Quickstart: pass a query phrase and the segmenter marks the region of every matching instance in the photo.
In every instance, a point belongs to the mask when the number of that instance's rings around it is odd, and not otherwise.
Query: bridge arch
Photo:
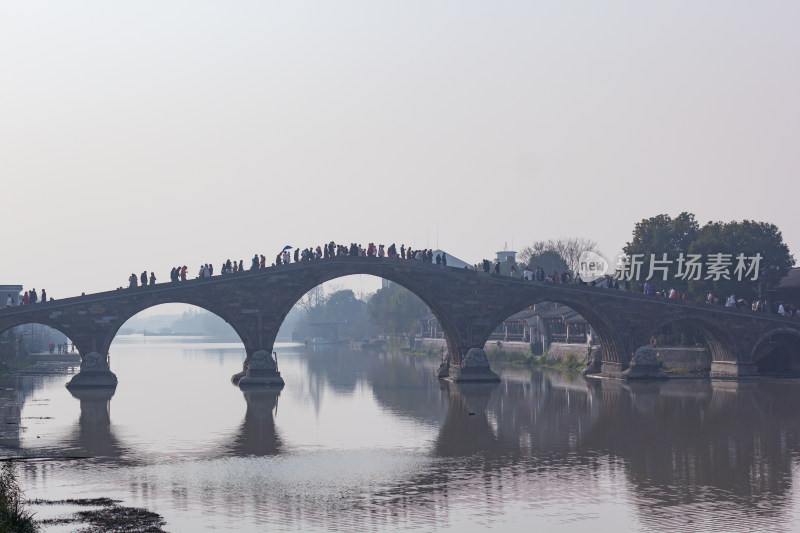
[[[675,325],[685,325],[694,330],[704,337],[710,349],[712,361],[718,361],[737,362],[737,357],[733,342],[729,332],[726,328],[705,317],[692,313],[686,314],[685,312],[679,315],[673,315],[658,321],[647,330],[645,338],[657,337],[667,327]]]
[[[504,308],[497,314],[492,322],[485,339],[487,341],[493,331],[509,317],[532,306],[549,302],[563,305],[578,313],[590,326],[598,340],[602,350],[603,360],[620,364],[628,363],[620,359],[621,354],[626,353],[627,349],[612,322],[603,314],[585,303],[572,298],[568,295],[555,295],[550,292],[532,295],[523,301],[522,305],[517,302]]]
[[[125,314],[120,316],[108,330],[101,344],[101,353],[107,354],[120,329],[131,319],[142,312],[162,305],[175,304],[181,304],[199,308],[210,313],[226,322],[238,336],[242,343],[246,346],[249,338],[246,330],[240,327],[232,317],[222,309],[210,303],[198,298],[188,297],[185,295],[175,295],[162,301],[136,304],[127,308]]]
[[[273,313],[275,326],[271,330],[264,343],[268,346],[273,346],[279,329],[292,309],[308,292],[325,283],[353,275],[367,275],[390,281],[407,290],[422,301],[439,321],[445,336],[449,352],[457,355],[460,338],[453,320],[440,303],[436,295],[430,290],[430,286],[411,276],[406,275],[392,268],[393,264],[361,258],[358,262],[349,263],[346,271],[331,267],[330,263],[323,261],[315,261],[307,264],[299,263],[287,265],[282,268],[308,268],[307,275],[299,282],[292,286],[290,292],[278,301]]]
[[[771,330],[760,336],[749,354],[752,362],[756,364],[759,374],[777,373],[782,374],[800,374],[800,329],[792,327],[779,327]]]
[[[67,329],[53,323],[43,320],[21,320],[4,324],[0,332],[0,336],[16,328],[29,325],[33,326],[35,325],[44,326],[54,330],[61,334],[65,337],[75,346],[79,353],[84,353],[80,352],[82,345],[81,341],[77,336],[73,337],[68,331]]]

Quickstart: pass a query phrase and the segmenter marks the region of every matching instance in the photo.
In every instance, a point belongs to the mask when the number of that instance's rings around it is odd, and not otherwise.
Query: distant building
[[[777,303],[789,304],[796,309],[800,309],[800,268],[792,268],[780,282],[776,287],[767,291],[767,298],[773,306],[773,313],[777,308]]]
[[[11,296],[13,301],[13,305],[20,305],[22,300],[21,294],[23,290],[23,285],[0,285],[0,307],[5,307],[7,303],[7,299],[9,295]]]
[[[433,251],[433,259],[435,264],[436,255],[446,254],[447,267],[463,268],[468,267],[466,268],[473,269],[473,265],[469,264],[442,250],[438,249]]]
[[[516,263],[515,257],[517,252],[515,251],[504,250],[496,252],[497,257],[497,261],[502,264],[506,262],[511,262]]]
[[[510,316],[497,327],[490,337],[489,341],[500,341],[504,342],[513,341],[530,343],[532,352],[537,355],[548,349],[553,342],[568,343],[593,344],[591,327],[576,311],[564,305],[550,302],[543,302]],[[438,321],[433,314],[429,314],[419,320],[419,333],[422,338],[444,338],[444,334]]]
[[[500,274],[508,276],[511,275],[512,266],[516,266],[516,251],[503,250],[496,252],[496,258],[500,265]],[[522,274],[518,266],[517,268],[516,277],[518,277]]]

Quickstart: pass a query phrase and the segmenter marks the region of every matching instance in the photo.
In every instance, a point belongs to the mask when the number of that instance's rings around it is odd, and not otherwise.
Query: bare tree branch
[[[522,249],[517,255],[517,259],[518,263],[532,267],[538,257],[546,253],[555,253],[561,257],[567,265],[568,269],[574,274],[579,268],[580,257],[583,252],[596,250],[597,242],[591,239],[580,237],[568,238],[552,239],[537,241]]]

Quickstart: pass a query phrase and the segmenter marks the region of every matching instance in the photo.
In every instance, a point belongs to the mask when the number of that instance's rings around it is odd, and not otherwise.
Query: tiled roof
[[[800,268],[792,268],[787,274],[780,282],[775,288],[778,289],[796,289],[800,288]]]

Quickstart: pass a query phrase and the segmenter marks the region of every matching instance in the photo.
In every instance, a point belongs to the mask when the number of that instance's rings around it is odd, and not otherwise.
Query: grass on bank
[[[39,530],[34,521],[31,513],[25,510],[23,505],[24,495],[17,480],[16,465],[13,461],[5,461],[0,468],[0,533],[34,533]]]
[[[498,350],[491,350],[487,352],[487,357],[491,364],[497,363],[521,365],[527,365],[536,368],[546,368],[562,370],[581,371],[585,368],[585,359],[580,359],[575,353],[570,352],[562,359],[550,358],[547,351],[539,356],[533,355],[530,350],[526,353],[512,351]]]
[[[585,367],[585,360],[580,360],[575,353],[570,352],[562,359],[549,358],[547,352],[546,352],[540,356],[529,356],[528,364],[534,367],[551,368],[555,369],[577,371],[582,371]]]
[[[5,360],[0,359],[0,378],[6,377],[15,372],[27,369],[35,365],[37,361],[33,358],[29,356],[24,356],[17,359]]]

